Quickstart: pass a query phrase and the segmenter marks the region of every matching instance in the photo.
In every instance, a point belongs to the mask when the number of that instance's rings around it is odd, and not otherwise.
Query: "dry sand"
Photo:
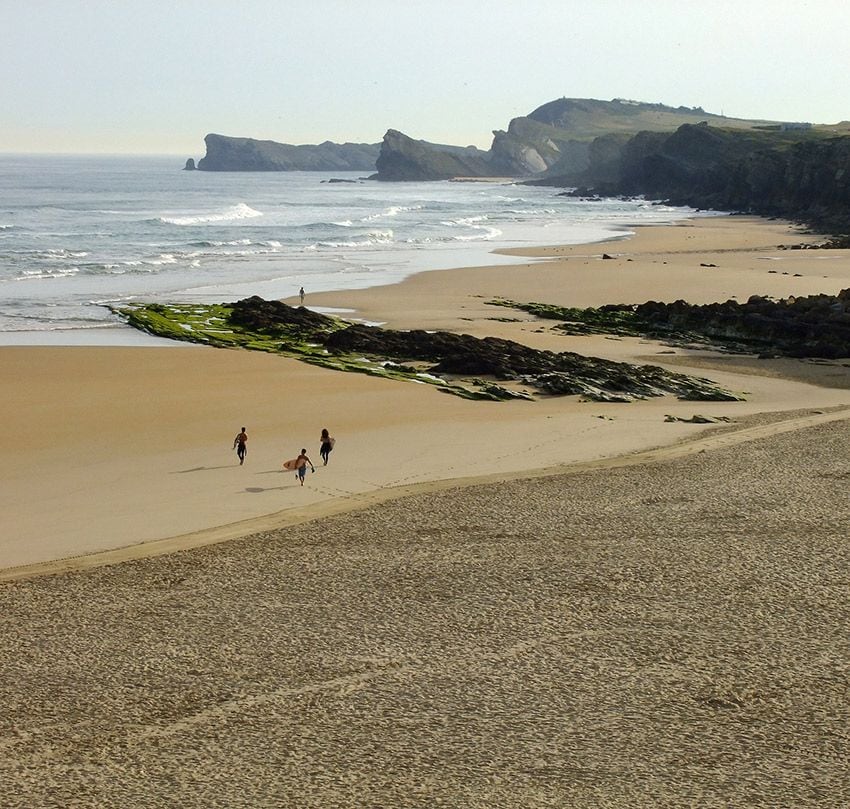
[[[831,292],[850,286],[850,257],[846,251],[778,251],[808,238],[783,223],[726,217],[644,229],[629,241],[537,251],[557,258],[518,265],[422,274],[394,287],[308,297],[308,304],[349,308],[358,316],[400,327],[450,328],[517,339],[538,346],[692,369],[748,396],[742,403],[685,403],[667,399],[628,405],[600,405],[568,399],[498,404],[462,401],[423,386],[337,373],[266,355],[200,348],[0,348],[0,378],[7,379],[0,411],[11,437],[0,450],[2,606],[0,806],[530,806],[840,806],[848,804],[847,501],[849,370],[839,363],[767,362],[669,349],[649,341],[562,337],[531,318],[486,306],[492,296],[578,305],[652,298],[701,300]],[[331,462],[300,486],[279,465],[304,445],[316,457],[322,425],[339,437]],[[666,415],[721,414],[734,422],[720,429],[663,421]],[[250,435],[248,461],[239,468],[230,446],[243,423]],[[123,561],[121,565],[35,578],[33,574]],[[253,538],[154,556],[252,533]]]
[[[458,807],[841,807],[850,804],[850,651],[847,589],[850,456],[844,420],[694,453],[682,459],[423,494],[249,539],[89,571],[11,583],[0,589],[0,695],[5,709],[0,723],[0,798],[4,807]]]

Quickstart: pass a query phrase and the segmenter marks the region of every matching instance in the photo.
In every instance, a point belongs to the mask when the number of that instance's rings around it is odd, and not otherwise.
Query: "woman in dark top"
[[[320,454],[323,460],[323,465],[327,465],[328,461],[328,457],[334,446],[335,439],[330,436],[327,428],[322,428],[320,440],[321,441]]]

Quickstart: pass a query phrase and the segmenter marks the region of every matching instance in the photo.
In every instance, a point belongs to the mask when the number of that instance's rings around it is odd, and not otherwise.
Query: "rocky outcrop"
[[[241,347],[293,357],[322,367],[432,385],[447,393],[470,399],[502,400],[534,398],[528,390],[551,395],[580,395],[589,400],[620,402],[670,394],[686,400],[733,400],[738,398],[708,380],[670,372],[655,366],[636,366],[565,352],[540,351],[515,342],[494,338],[481,339],[451,332],[399,331],[352,323],[305,309],[253,296],[228,305],[133,303],[113,309],[135,327],[166,338],[232,348]]]
[[[694,332],[714,341],[748,348],[766,355],[775,355],[832,359],[850,357],[850,290],[843,290],[837,296],[816,295],[777,301],[754,295],[743,304],[733,301],[698,306],[679,301],[672,303],[647,302],[633,308],[636,320],[644,323],[657,332]]]
[[[721,390],[708,381],[666,371],[656,366],[636,366],[565,352],[558,353],[533,349],[512,341],[493,337],[481,338],[445,332],[432,333],[418,330],[399,332],[358,324],[330,334],[324,343],[329,350],[355,351],[399,358],[406,361],[423,360],[434,363],[428,373],[468,376],[491,376],[500,381],[518,381],[548,395],[580,395],[595,401],[624,402],[672,393],[684,400],[737,400],[736,396]]]
[[[385,134],[376,163],[378,172],[373,178],[380,180],[442,180],[460,177],[472,177],[493,176],[488,153],[471,146],[461,147],[431,143],[414,139],[390,128]]]
[[[184,170],[188,171],[192,171],[196,170],[195,162],[193,158],[188,158],[185,163]]]
[[[753,295],[744,304],[732,300],[704,305],[693,305],[681,300],[670,303],[651,301],[640,304],[618,304],[586,309],[564,308],[534,303],[526,304],[497,300],[492,303],[523,310],[544,318],[562,321],[559,330],[571,334],[610,334],[647,337],[685,345],[702,343],[732,351],[760,354],[764,356],[782,356],[836,359],[850,357],[850,288],[835,295],[816,295],[778,300]]]
[[[379,144],[334,143],[327,141],[317,145],[293,145],[264,140],[209,134],[205,137],[206,155],[197,164],[198,170],[206,171],[374,171],[380,148]]]
[[[252,331],[311,342],[323,346],[331,354],[362,355],[404,363],[426,362],[428,374],[470,377],[490,376],[499,381],[516,381],[549,395],[581,395],[597,401],[626,401],[672,393],[684,400],[734,400],[738,397],[720,389],[709,381],[667,371],[655,366],[636,366],[565,352],[542,351],[508,340],[491,337],[482,338],[442,331],[430,332],[422,330],[400,331],[358,324],[340,326],[340,321],[299,307],[294,309],[279,301],[268,301],[255,296],[232,304],[231,323]]]

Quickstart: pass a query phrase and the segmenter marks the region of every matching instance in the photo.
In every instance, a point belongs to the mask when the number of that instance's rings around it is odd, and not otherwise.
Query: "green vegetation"
[[[524,311],[543,319],[560,321],[554,328],[567,335],[607,335],[671,340],[691,344],[708,342],[707,336],[694,331],[688,331],[658,322],[650,322],[631,307],[574,308],[534,302],[523,303],[502,299],[488,301],[489,304]]]

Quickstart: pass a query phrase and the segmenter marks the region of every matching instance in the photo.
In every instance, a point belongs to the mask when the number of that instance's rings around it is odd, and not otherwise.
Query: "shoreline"
[[[848,251],[831,251],[834,261],[799,250],[761,262],[770,242],[793,237],[794,227],[759,219],[717,217],[649,227],[620,244],[610,261],[591,245],[540,247],[528,263],[423,272],[391,286],[308,295],[307,305],[350,310],[363,319],[400,328],[452,329],[518,340],[538,348],[564,350],[635,363],[671,364],[674,370],[710,377],[731,390],[747,390],[749,401],[738,403],[689,403],[665,398],[624,405],[581,403],[570,397],[523,403],[469,403],[414,385],[319,369],[279,357],[195,346],[192,352],[99,347],[0,347],[0,370],[8,378],[26,380],[0,408],[5,423],[17,425],[24,454],[16,446],[0,449],[5,509],[22,514],[16,536],[0,545],[0,570],[217,531],[230,535],[260,520],[285,522],[292,514],[321,515],[330,504],[366,501],[377,492],[403,493],[408,486],[461,478],[511,477],[642,452],[690,439],[713,426],[663,422],[668,413],[683,419],[698,413],[740,419],[759,413],[837,408],[850,403],[842,364],[796,363],[796,380],[780,362],[740,362],[740,358],[701,352],[674,351],[644,340],[562,336],[523,312],[506,319],[485,304],[495,296],[581,306],[609,302],[614,290],[668,288],[714,299],[725,290],[740,296],[757,287],[760,294],[802,294],[823,281],[810,267],[829,267],[829,284],[850,286]],[[298,493],[278,468],[296,445],[309,447],[323,425],[342,438],[329,466],[310,478]],[[237,478],[226,445],[243,422],[249,426],[249,464]],[[807,274],[768,273],[773,266],[801,267],[806,262]],[[109,490],[119,507],[101,507],[101,497]],[[139,409],[140,392],[151,398]]]

